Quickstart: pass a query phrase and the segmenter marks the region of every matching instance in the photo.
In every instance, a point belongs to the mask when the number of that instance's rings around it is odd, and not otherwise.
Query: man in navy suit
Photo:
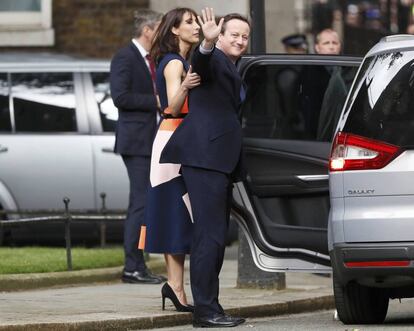
[[[111,96],[119,112],[119,117],[116,128],[115,152],[120,154],[127,169],[130,183],[130,190],[128,211],[124,226],[124,241],[125,263],[122,280],[129,283],[148,283],[157,284],[163,281],[163,277],[152,274],[147,268],[144,259],[142,250],[138,250],[139,235],[140,229],[143,222],[147,188],[149,183],[150,160],[152,145],[156,130],[156,121],[159,104],[154,88],[153,75],[154,66],[146,57],[151,47],[152,40],[161,19],[161,14],[148,10],[135,11],[134,20],[135,36],[129,44],[117,52],[111,63],[110,76]]]
[[[223,262],[231,193],[231,176],[239,162],[242,142],[241,126],[237,115],[243,96],[242,80],[234,64],[247,49],[250,30],[250,24],[246,18],[238,14],[227,15],[216,24],[212,8],[206,8],[198,18],[205,38],[199,47],[195,50],[192,60],[193,71],[201,76],[201,85],[190,91],[189,98],[189,113],[170,139],[163,151],[160,162],[182,163],[181,171],[189,194],[194,222],[194,233],[190,261],[191,286],[195,307],[193,322],[194,327],[230,327],[243,323],[244,319],[226,315],[218,300],[219,288],[219,275]]]

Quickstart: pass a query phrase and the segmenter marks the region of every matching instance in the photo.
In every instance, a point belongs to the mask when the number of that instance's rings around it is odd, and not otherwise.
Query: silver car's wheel
[[[355,282],[351,282],[345,285],[341,285],[336,279],[334,274],[333,279],[334,296],[339,318],[344,324],[371,324],[382,323],[385,319],[388,310],[389,298],[386,289],[366,287]]]

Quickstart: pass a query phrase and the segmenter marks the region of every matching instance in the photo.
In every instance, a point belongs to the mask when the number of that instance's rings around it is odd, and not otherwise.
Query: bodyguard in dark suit
[[[124,241],[125,263],[122,280],[129,283],[158,283],[162,282],[162,277],[151,274],[145,264],[142,250],[138,250],[139,235],[140,229],[143,222],[147,188],[149,183],[150,156],[156,129],[156,118],[158,103],[154,88],[152,76],[153,65],[146,59],[156,29],[161,19],[161,14],[146,10],[135,12],[134,26],[135,30],[135,36],[129,44],[117,52],[111,61],[110,77],[111,95],[114,103],[119,111],[119,117],[116,128],[115,152],[120,154],[126,166],[130,183],[130,191],[128,211],[124,227]]]
[[[237,114],[241,102],[242,82],[235,65],[236,60],[247,50],[250,27],[247,19],[237,14],[226,15],[217,26],[212,8],[206,8],[202,13],[203,18],[198,17],[205,39],[195,51],[192,60],[193,71],[201,75],[201,85],[190,91],[189,98],[189,113],[170,139],[162,153],[161,162],[182,163],[181,171],[189,194],[194,221],[193,238],[190,260],[190,271],[191,285],[195,308],[193,323],[194,327],[220,327],[235,326],[244,322],[244,319],[226,315],[218,300],[219,290],[219,275],[223,261],[229,213],[231,175],[239,161],[242,140],[241,129]],[[218,36],[218,42],[214,44]]]

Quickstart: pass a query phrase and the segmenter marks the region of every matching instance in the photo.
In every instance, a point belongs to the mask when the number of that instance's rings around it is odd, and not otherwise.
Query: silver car
[[[0,208],[12,210],[51,210],[64,209],[62,197],[70,197],[70,209],[83,210],[99,209],[101,205],[100,193],[106,193],[106,207],[112,209],[126,209],[128,201],[128,180],[125,168],[120,157],[113,153],[115,120],[117,120],[117,110],[113,104],[109,92],[109,61],[83,61],[65,56],[42,54],[9,54],[0,54]],[[31,237],[53,235],[49,225],[48,231],[29,233]],[[15,232],[22,230],[14,227]],[[85,232],[85,236],[91,235]]]
[[[364,323],[381,323],[385,318],[390,298],[414,297],[414,150],[414,36],[400,35],[384,38],[368,52],[360,67],[341,115],[333,145],[329,164],[330,194],[331,209],[329,214],[328,237],[329,251],[333,270],[334,292],[339,317],[345,324]]]

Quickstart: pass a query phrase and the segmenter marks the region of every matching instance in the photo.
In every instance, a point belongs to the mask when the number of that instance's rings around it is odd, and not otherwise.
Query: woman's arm
[[[178,60],[171,60],[164,69],[164,75],[166,83],[167,94],[168,102],[168,106],[171,112],[172,116],[178,116],[184,103],[189,90],[199,85],[200,83],[200,78],[197,74],[192,72],[191,67],[187,73],[184,80],[182,80],[183,74],[185,73],[183,63]]]

